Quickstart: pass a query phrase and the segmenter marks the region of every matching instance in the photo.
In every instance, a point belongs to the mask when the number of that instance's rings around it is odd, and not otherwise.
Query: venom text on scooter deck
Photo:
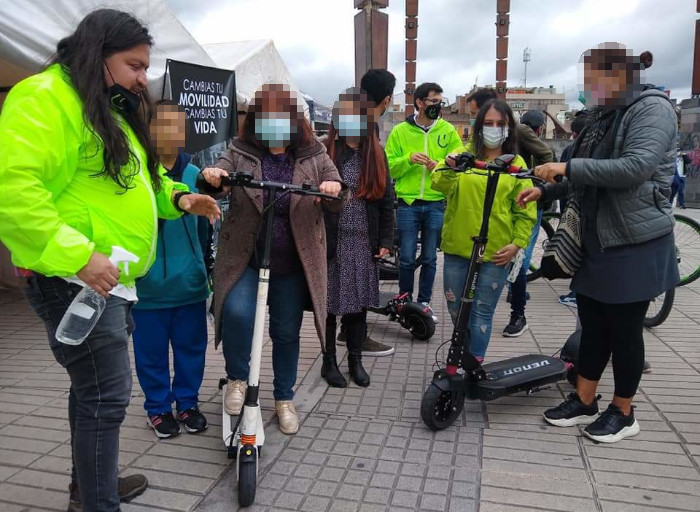
[[[487,181],[481,228],[478,235],[473,237],[474,244],[457,318],[451,338],[446,364],[434,373],[432,381],[424,393],[421,404],[421,417],[425,424],[433,430],[441,430],[452,424],[459,416],[463,408],[465,399],[491,400],[520,391],[532,392],[544,385],[564,379],[566,375],[566,364],[557,358],[538,354],[525,355],[482,366],[471,353],[468,326],[480,271],[488,240],[489,221],[499,179],[504,173],[519,179],[536,179],[530,170],[511,165],[515,155],[503,155],[491,163],[479,161],[471,153],[462,153],[455,158],[455,168],[447,168],[436,171],[449,170],[460,172],[470,172],[474,169],[481,169]]]

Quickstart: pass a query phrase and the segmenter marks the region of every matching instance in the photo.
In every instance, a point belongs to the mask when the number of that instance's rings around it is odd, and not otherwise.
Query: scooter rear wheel
[[[239,459],[241,459],[238,464],[238,502],[241,507],[247,507],[253,504],[256,495],[257,479],[257,459],[256,452],[253,448],[252,454],[248,455],[243,451],[249,449],[245,446],[240,449]]]
[[[408,313],[405,318],[405,326],[414,337],[422,341],[427,341],[434,335],[436,326],[434,320],[429,315],[414,313]]]
[[[421,401],[421,417],[424,423],[433,431],[443,430],[453,424],[460,415],[464,406],[464,396],[455,396],[453,401],[454,391],[444,391],[431,383],[426,390]]]

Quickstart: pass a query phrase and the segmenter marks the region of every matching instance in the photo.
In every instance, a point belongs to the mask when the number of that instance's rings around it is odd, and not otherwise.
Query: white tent
[[[255,92],[265,83],[277,83],[288,84],[291,90],[296,93],[299,100],[305,111],[308,111],[308,106],[296,83],[277,50],[272,40],[250,40],[248,41],[236,41],[213,44],[206,44],[202,46],[215,63],[216,67],[224,69],[233,69],[236,73],[236,86],[238,97],[239,109],[244,111]]]
[[[0,87],[10,87],[21,79],[40,70],[54,53],[58,41],[71,33],[86,14],[98,8],[109,7],[129,12],[148,25],[155,42],[151,55],[151,66],[148,73],[151,89],[155,95],[159,95],[167,58],[208,66],[215,66],[214,62],[175,16],[161,0],[5,0],[0,2]]]

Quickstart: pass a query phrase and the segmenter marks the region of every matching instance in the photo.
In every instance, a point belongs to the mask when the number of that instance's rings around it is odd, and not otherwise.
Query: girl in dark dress
[[[368,307],[379,305],[379,285],[377,259],[390,253],[394,230],[393,193],[384,152],[379,142],[374,115],[374,104],[361,89],[351,88],[342,94],[334,107],[333,118],[326,143],[328,152],[349,189],[349,202],[339,214],[326,213],[329,252],[328,275],[328,313],[326,327],[326,346],[322,371],[322,375],[332,387],[346,387],[347,383],[337,366],[336,353],[337,316],[342,316],[347,332],[348,363],[351,377],[357,385],[365,387],[371,382],[361,362],[361,345],[366,333],[366,313]]]

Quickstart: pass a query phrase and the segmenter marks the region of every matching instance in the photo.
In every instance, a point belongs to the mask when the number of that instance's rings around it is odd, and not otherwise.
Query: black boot
[[[326,325],[326,339],[325,352],[323,356],[323,363],[321,371],[321,375],[331,387],[346,388],[348,383],[338,368],[336,356],[336,316],[328,314]]]
[[[362,364],[362,345],[365,335],[365,315],[361,314],[354,315],[347,315],[347,334],[348,362],[350,375],[353,381],[359,386],[364,387],[368,387],[370,383],[370,378]]]

